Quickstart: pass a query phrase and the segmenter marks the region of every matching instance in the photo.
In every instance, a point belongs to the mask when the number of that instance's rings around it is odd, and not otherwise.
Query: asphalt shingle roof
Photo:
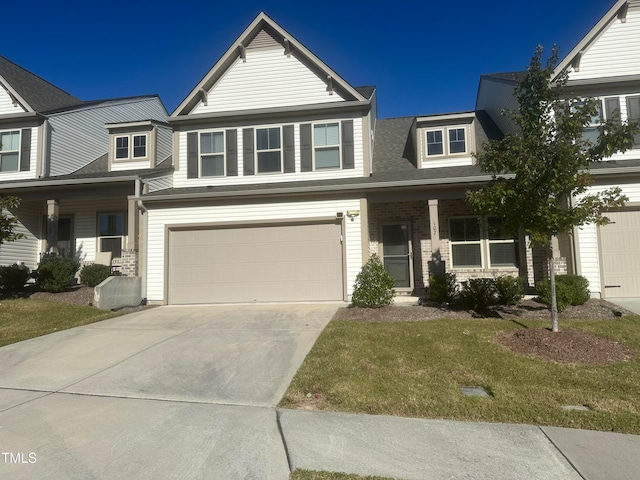
[[[20,95],[34,111],[41,112],[81,104],[84,102],[34,74],[7,59],[7,58],[0,56],[0,75],[18,95]]]

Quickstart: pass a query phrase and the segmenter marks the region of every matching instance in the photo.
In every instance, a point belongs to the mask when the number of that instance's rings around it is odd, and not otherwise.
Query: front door
[[[383,225],[382,229],[383,251],[383,262],[386,269],[394,279],[396,289],[405,290],[413,290],[412,251],[410,230],[408,222],[400,224],[393,224]]]

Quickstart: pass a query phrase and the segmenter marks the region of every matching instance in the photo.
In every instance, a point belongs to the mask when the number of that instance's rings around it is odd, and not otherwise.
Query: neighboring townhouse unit
[[[21,262],[35,269],[44,251],[74,257],[84,263],[93,262],[97,253],[110,252],[116,264],[126,273],[136,275],[138,262],[139,210],[136,203],[127,199],[138,191],[171,184],[171,131],[167,123],[166,111],[157,95],[86,102],[81,101],[0,56],[0,132],[2,145],[0,153],[0,194],[18,196],[22,203],[15,213],[19,220],[18,231],[25,236],[20,240],[3,244],[0,250],[0,264]]]
[[[624,297],[640,295],[640,174],[640,135],[636,135],[634,148],[623,153],[619,153],[591,168],[594,184],[589,191],[600,191],[618,185],[629,199],[625,208],[607,213],[612,223],[601,227],[591,224],[575,229],[572,235],[560,237],[555,247],[554,256],[561,260],[562,270],[582,275],[588,279],[592,295],[599,297]],[[565,70],[569,72],[568,90],[577,96],[594,97],[600,99],[600,113],[585,130],[585,135],[596,138],[601,120],[640,121],[640,0],[619,0],[559,64],[556,70],[556,76]],[[500,112],[504,109],[513,110],[516,106],[512,96],[513,89],[522,72],[482,76],[476,107],[485,109],[506,134],[514,127]],[[542,261],[535,278],[543,277]]]

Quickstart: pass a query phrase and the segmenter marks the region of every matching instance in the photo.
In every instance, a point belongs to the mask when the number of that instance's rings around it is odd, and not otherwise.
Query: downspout
[[[42,178],[46,176],[47,166],[50,161],[50,146],[48,142],[49,140],[49,123],[46,117],[43,122],[42,135],[42,157],[40,167],[40,172],[38,172],[38,177]]]
[[[139,209],[144,213],[148,211],[146,207],[144,205],[140,197],[142,190],[142,182],[140,178],[137,178],[135,182],[135,197],[138,198],[137,203]]]

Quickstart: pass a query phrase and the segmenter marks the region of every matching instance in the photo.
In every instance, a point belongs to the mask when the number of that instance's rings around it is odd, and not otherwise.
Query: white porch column
[[[428,199],[430,232],[431,242],[431,260],[429,263],[429,273],[445,273],[445,266],[442,260],[441,251],[439,222],[438,199]]]
[[[47,232],[46,236],[47,244],[46,252],[50,254],[58,254],[58,231],[59,209],[59,200],[47,200]]]

